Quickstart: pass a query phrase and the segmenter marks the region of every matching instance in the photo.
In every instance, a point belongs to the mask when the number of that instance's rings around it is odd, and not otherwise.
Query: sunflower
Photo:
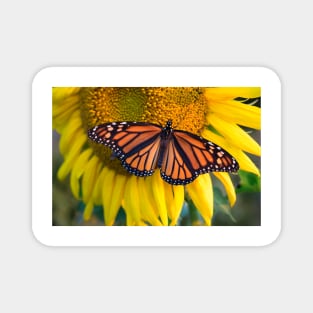
[[[78,88],[56,87],[53,90],[53,129],[60,134],[59,150],[64,159],[57,173],[58,180],[64,181],[68,176],[71,190],[75,198],[85,203],[83,217],[86,222],[91,219],[95,207],[103,207],[104,225],[115,225],[118,213],[122,210],[126,217],[126,225],[131,226],[151,225],[155,226],[178,225],[182,211],[189,202],[198,212],[204,225],[212,225],[214,199],[212,178],[217,179],[224,187],[230,206],[236,203],[236,194],[234,184],[230,174],[223,172],[215,172],[201,175],[191,183],[185,186],[180,185],[176,186],[167,183],[162,179],[158,170],[151,176],[143,178],[128,174],[118,159],[112,159],[112,151],[103,145],[99,145],[89,140],[87,134],[88,129],[103,123],[118,121],[142,121],[164,125],[169,118],[175,121],[175,128],[188,131],[210,140],[225,149],[238,161],[241,170],[260,176],[259,170],[248,154],[260,156],[260,146],[249,134],[248,129],[260,129],[260,107],[247,104],[247,100],[260,98],[260,87],[214,88],[182,88],[178,87],[150,88],[101,88]]]

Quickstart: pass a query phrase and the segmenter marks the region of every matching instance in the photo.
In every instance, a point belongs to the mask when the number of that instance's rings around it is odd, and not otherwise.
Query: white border
[[[276,240],[280,233],[281,227],[281,85],[278,76],[271,70],[261,67],[52,67],[41,70],[34,78],[32,90],[32,229],[37,240],[46,245],[55,246],[265,246]],[[261,226],[225,227],[141,227],[57,226],[52,226],[52,115],[52,93],[50,89],[54,86],[78,86],[82,87],[91,86],[126,86],[130,87],[143,86],[238,86],[256,86],[261,87],[262,99],[262,163],[261,196]]]

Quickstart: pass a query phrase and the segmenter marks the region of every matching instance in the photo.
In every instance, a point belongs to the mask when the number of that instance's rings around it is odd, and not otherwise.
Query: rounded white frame
[[[260,67],[52,67],[44,69],[37,73],[33,81],[32,93],[32,227],[35,238],[43,244],[51,246],[262,246],[270,244],[278,238],[281,230],[281,84],[277,74],[268,68]],[[211,227],[194,227],[190,226],[178,227],[136,227],[62,226],[52,226],[52,109],[52,90],[54,86],[63,87],[75,86],[80,87],[94,86],[119,87],[165,86],[196,87],[219,86],[243,87],[252,86],[261,87],[262,103],[262,125],[261,129],[262,141],[261,216],[261,226]]]

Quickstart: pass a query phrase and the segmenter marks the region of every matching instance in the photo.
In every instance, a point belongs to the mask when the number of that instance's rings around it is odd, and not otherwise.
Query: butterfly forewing
[[[112,149],[114,153],[114,155],[122,161],[122,165],[131,173],[138,176],[147,176],[152,174],[157,166],[161,138],[160,137],[161,127],[157,125],[148,123],[122,122],[118,122],[114,123],[108,123],[96,126],[88,132],[88,137],[98,143],[104,144]]]

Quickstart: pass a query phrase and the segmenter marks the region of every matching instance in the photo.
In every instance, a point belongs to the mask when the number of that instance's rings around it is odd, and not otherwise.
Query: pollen
[[[143,93],[147,94],[147,101],[145,105],[143,120],[162,125],[165,125],[168,120],[172,120],[173,128],[175,129],[184,130],[199,135],[205,123],[205,116],[207,113],[207,100],[204,95],[202,88],[176,87],[166,87],[162,88],[142,88]]]
[[[101,124],[111,122],[107,129],[110,133],[117,122],[123,122],[116,131],[121,131],[128,122],[147,122],[159,125],[165,125],[168,120],[172,120],[173,128],[179,130],[184,130],[199,135],[205,124],[205,118],[208,108],[207,100],[203,88],[183,87],[150,87],[152,88],[140,87],[131,88],[125,87],[99,87],[95,88],[82,88],[80,92],[81,112],[82,120],[87,133],[87,130]],[[112,160],[112,151],[107,147],[90,142],[95,152],[103,161],[107,165],[124,174],[126,173],[116,158]],[[109,140],[109,134],[104,137]]]

